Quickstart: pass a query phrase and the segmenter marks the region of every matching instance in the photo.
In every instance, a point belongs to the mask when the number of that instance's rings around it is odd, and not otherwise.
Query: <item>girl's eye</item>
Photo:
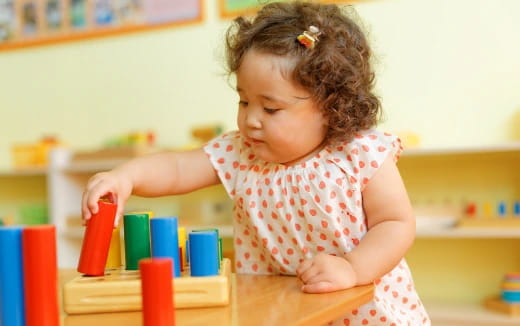
[[[264,108],[264,111],[269,114],[273,114],[277,112],[279,110],[277,109]]]
[[[239,100],[241,101],[238,102],[239,106],[247,106],[248,104],[248,102],[244,101]]]

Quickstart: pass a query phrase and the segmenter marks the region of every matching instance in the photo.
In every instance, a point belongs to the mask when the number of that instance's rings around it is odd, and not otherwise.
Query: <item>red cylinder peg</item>
[[[54,225],[40,225],[42,226],[27,227],[22,230],[22,236],[24,283],[26,321],[26,326],[59,326],[58,285],[57,261],[56,252],[56,233]]]
[[[77,270],[81,273],[92,276],[103,276],[109,251],[111,239],[113,231],[115,218],[117,209],[117,205],[109,202],[99,201],[98,203],[99,209],[97,214],[95,214],[88,220],[83,240],[81,252]]]
[[[171,258],[148,258],[139,260],[139,267],[141,275],[141,283],[144,326],[175,326],[175,315],[173,297],[173,279],[172,275],[173,265]]]

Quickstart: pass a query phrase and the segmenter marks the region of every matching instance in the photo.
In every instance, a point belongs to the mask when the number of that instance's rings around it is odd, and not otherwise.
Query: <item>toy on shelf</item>
[[[112,231],[114,211],[106,203],[100,202],[100,209],[98,215],[106,217],[107,223],[89,223],[83,244],[78,270],[85,274],[70,281],[64,285],[64,310],[70,314],[99,313],[105,312],[138,311],[142,309],[142,277],[139,272],[140,263],[150,258],[166,258],[171,260],[173,264],[170,278],[173,288],[174,303],[177,308],[222,306],[229,304],[231,265],[230,260],[225,258],[219,259],[220,238],[215,230],[200,230],[191,232],[185,245],[179,245],[181,240],[186,240],[185,230],[178,227],[177,217],[159,217],[149,218],[152,214],[141,212],[124,215],[125,265],[118,268],[100,268],[107,265],[107,259],[114,243],[119,243],[120,239],[109,239],[115,235]],[[89,242],[89,235],[104,234],[103,245]],[[88,270],[83,267],[96,265],[95,270]],[[95,251],[97,257],[86,255],[90,251]],[[110,248],[105,245],[111,241],[112,244]],[[112,254],[122,251],[114,250]]]
[[[506,274],[505,275],[500,286],[501,292],[501,296],[487,299],[484,303],[487,308],[505,313],[506,313],[512,316],[520,316],[520,272],[511,272]]]
[[[458,227],[480,227],[484,228],[495,227],[500,227],[504,228],[513,227],[520,227],[520,201],[516,200],[511,202],[501,200],[494,203],[491,201],[483,201],[480,205],[474,202],[470,202],[466,205],[465,216],[459,220]]]
[[[101,149],[90,151],[79,151],[75,152],[71,160],[75,162],[82,161],[87,161],[105,159],[127,159],[157,151],[156,146],[156,135],[154,131],[141,131],[137,132],[132,132],[107,140]]]
[[[405,148],[416,148],[421,146],[421,139],[420,135],[414,132],[408,131],[397,131],[395,134],[398,136],[402,143]]]
[[[13,167],[17,169],[43,168],[47,166],[49,151],[54,148],[62,145],[56,137],[50,136],[45,136],[35,143],[17,144],[13,145],[11,149]]]
[[[10,226],[14,224],[13,218],[10,216],[2,216],[4,217],[0,217],[0,226]]]
[[[47,204],[43,203],[30,203],[22,205],[19,209],[19,217],[17,220],[17,224],[26,225],[34,225],[47,224],[49,221],[48,212],[48,208]]]
[[[190,131],[193,141],[190,143],[182,147],[182,149],[186,150],[198,148],[203,145],[210,140],[220,135],[223,131],[223,127],[219,124],[210,124],[206,125],[194,126]]]

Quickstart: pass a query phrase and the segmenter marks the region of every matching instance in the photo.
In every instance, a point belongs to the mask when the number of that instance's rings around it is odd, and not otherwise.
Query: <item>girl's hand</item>
[[[117,204],[117,211],[114,226],[117,226],[123,211],[124,205],[128,199],[132,192],[132,184],[130,178],[113,171],[108,172],[103,172],[96,174],[90,178],[82,197],[82,217],[85,222],[90,219],[92,215],[98,213],[98,200],[102,198],[107,198],[112,202]]]
[[[318,254],[318,255],[308,260],[303,261],[296,270],[297,275],[303,283],[302,291],[308,293],[323,293],[341,290],[353,287],[357,284],[357,276],[350,262],[344,258],[326,254]]]

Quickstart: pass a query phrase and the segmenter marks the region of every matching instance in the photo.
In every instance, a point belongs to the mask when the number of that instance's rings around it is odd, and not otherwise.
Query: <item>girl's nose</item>
[[[262,124],[261,125],[261,120],[259,112],[261,112],[256,108],[250,107],[248,111],[247,112],[246,123],[249,128],[253,128],[257,129],[261,128]]]

